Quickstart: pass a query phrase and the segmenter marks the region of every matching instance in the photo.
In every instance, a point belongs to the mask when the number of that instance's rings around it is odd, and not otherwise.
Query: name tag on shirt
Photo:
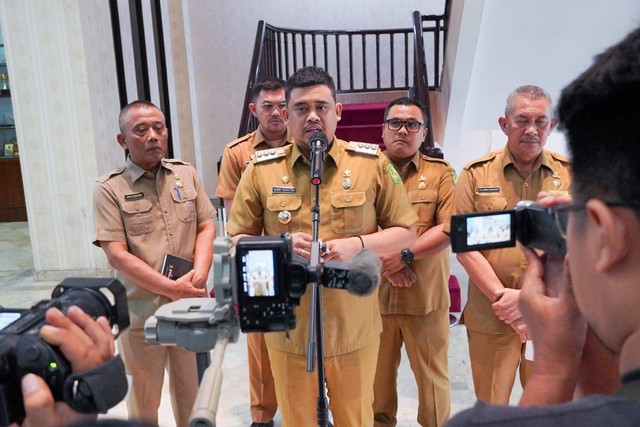
[[[273,186],[272,189],[272,193],[275,194],[294,194],[296,191],[295,187],[285,187]]]
[[[478,194],[479,193],[499,193],[500,191],[500,187],[481,187],[477,189]]]
[[[126,194],[124,197],[126,201],[132,201],[142,199],[144,198],[144,193],[142,192],[138,192],[140,193]]]

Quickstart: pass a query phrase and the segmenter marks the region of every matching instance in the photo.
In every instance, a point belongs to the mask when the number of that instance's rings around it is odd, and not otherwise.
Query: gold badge
[[[182,181],[178,181],[177,180],[176,185],[179,188],[183,188],[183,186],[184,186]]]
[[[343,181],[343,188],[347,190],[352,188],[352,181],[348,178]]]
[[[288,176],[284,176],[281,178],[281,182],[284,184],[286,184],[290,182],[290,180]]]
[[[343,172],[343,176],[344,178],[348,178],[351,177],[351,171],[347,169]]]
[[[561,184],[560,181],[556,180],[553,181],[553,186],[556,190],[560,188]]]
[[[181,176],[178,174],[174,174],[174,179],[177,180],[181,180]]]
[[[422,175],[419,177],[419,181],[424,182],[426,181],[426,177],[423,175]]]
[[[426,189],[426,183],[424,182],[420,182],[418,186],[418,189],[422,190]]]
[[[560,179],[560,174],[557,172],[553,172],[552,177],[555,179]]]
[[[280,222],[283,224],[287,224],[291,221],[292,217],[290,212],[286,210],[284,210],[279,212],[278,217],[279,222]]]

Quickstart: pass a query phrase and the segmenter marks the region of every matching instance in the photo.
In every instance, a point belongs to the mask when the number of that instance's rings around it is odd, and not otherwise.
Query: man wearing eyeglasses
[[[521,200],[534,200],[540,191],[568,195],[571,177],[568,158],[544,149],[547,138],[556,125],[556,120],[552,115],[552,102],[548,93],[540,87],[529,85],[519,87],[510,94],[506,102],[505,115],[498,120],[500,127],[507,136],[506,146],[466,165],[461,173],[455,192],[455,212],[459,214],[484,211],[511,209]],[[524,386],[531,372],[532,363],[524,357],[527,338],[527,329],[518,307],[522,276],[528,264],[520,247],[502,249],[461,253],[456,256],[469,275],[468,299],[461,318],[467,329],[471,366],[476,397],[490,403],[508,404],[517,371]]]
[[[252,102],[247,106],[259,123],[258,129],[229,143],[224,149],[217,185],[216,196],[223,199],[225,211],[230,213],[234,195],[242,174],[249,163],[251,157],[254,153],[281,147],[286,144],[292,143],[282,111],[285,106],[285,81],[278,78],[268,78],[256,84],[253,90]],[[263,333],[247,333],[248,357],[252,427],[273,427],[273,419],[277,410],[277,403],[269,358]]]
[[[450,417],[450,386],[448,374],[449,312],[450,301],[447,287],[450,268],[448,252],[449,237],[441,231],[453,208],[455,172],[446,161],[421,154],[419,149],[427,134],[427,115],[423,106],[414,99],[403,97],[392,101],[385,110],[382,134],[387,156],[399,173],[408,193],[413,209],[418,216],[416,242],[411,247],[381,255],[383,280],[379,289],[379,301],[383,324],[374,387],[375,427],[395,426],[398,403],[397,388],[397,370],[400,363],[403,342],[417,382],[419,402],[417,421],[423,426],[440,426]]]
[[[640,118],[640,29],[636,29],[622,41],[596,57],[594,64],[562,91],[558,111],[559,120],[567,136],[574,176],[572,205],[554,205],[553,209],[566,238],[568,251],[565,259],[560,260],[541,257],[529,250],[525,251],[529,265],[526,272],[520,298],[520,307],[534,342],[536,353],[533,373],[523,392],[519,407],[490,406],[478,401],[475,407],[458,415],[450,422],[450,426],[485,425],[549,426],[554,425],[598,426],[636,426],[640,417],[640,287],[640,196],[640,152],[636,128]],[[618,359],[619,389],[615,395],[596,394],[571,402],[580,377],[579,365],[590,349],[586,347],[587,328],[592,330],[599,343]],[[539,200],[544,207],[563,200],[553,200],[547,195]],[[598,366],[589,372],[594,378],[603,374]]]

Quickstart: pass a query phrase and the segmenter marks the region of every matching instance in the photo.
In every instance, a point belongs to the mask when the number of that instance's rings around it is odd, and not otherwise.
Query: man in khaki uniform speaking
[[[223,153],[216,192],[216,196],[223,199],[225,211],[230,213],[234,196],[242,174],[249,163],[251,157],[255,152],[266,153],[270,150],[293,142],[282,113],[285,106],[285,82],[278,78],[267,78],[254,85],[251,102],[248,107],[259,123],[258,129],[227,144]],[[269,358],[263,334],[257,333],[247,333],[247,338],[251,415],[253,423],[250,427],[272,427],[275,414],[278,409]]]
[[[415,242],[415,216],[398,173],[375,144],[347,142],[335,138],[335,130],[343,107],[336,102],[334,81],[325,71],[316,67],[306,67],[297,71],[288,79],[286,88],[287,106],[284,113],[296,144],[277,149],[273,155],[257,158],[242,176],[227,226],[228,232],[237,238],[243,235],[279,235],[285,232],[292,233],[293,252],[308,259],[311,246],[313,190],[311,182],[309,142],[316,131],[324,132],[329,143],[326,149],[319,205],[319,237],[328,247],[322,259],[348,261],[364,247],[380,254],[384,251],[399,250]],[[324,360],[330,410],[338,426],[372,427],[373,423],[373,384],[381,326],[377,294],[359,297],[338,289],[321,288],[323,297],[324,347]],[[310,293],[308,289],[296,310],[297,327],[288,333],[268,333],[266,337],[283,427],[316,426],[316,406],[318,394],[317,372],[306,372]]]
[[[213,245],[216,231],[213,219],[215,211],[193,167],[179,160],[164,158],[167,148],[168,131],[163,114],[154,104],[146,101],[135,101],[124,107],[120,112],[118,142],[128,153],[126,165],[100,177],[94,187],[94,203],[96,230],[94,244],[102,248],[120,280],[127,289],[131,325],[118,339],[119,350],[124,360],[127,372],[132,378],[131,389],[127,403],[130,416],[157,424],[165,368],[169,371],[170,389],[175,419],[178,426],[186,426],[197,394],[197,378],[195,354],[179,346],[164,346],[145,343],[144,322],[162,305],[179,298],[204,296],[206,280],[212,263]],[[176,280],[172,280],[160,273],[165,254],[172,254],[193,262],[193,270]]]
[[[544,149],[547,138],[556,125],[556,120],[552,115],[552,102],[548,93],[540,87],[529,85],[518,87],[508,96],[504,117],[499,117],[499,125],[507,137],[506,146],[467,164],[461,173],[455,191],[455,214],[510,209],[520,200],[535,200],[540,190],[558,194],[568,194],[571,180],[569,160],[565,157]],[[468,299],[461,318],[467,329],[470,357],[476,397],[490,403],[508,404],[517,369],[523,386],[531,372],[532,362],[524,358],[527,330],[518,308],[518,298],[521,286],[521,279],[527,264],[520,247],[461,253],[456,256],[469,275]],[[448,223],[444,231],[449,232]]]
[[[446,161],[425,156],[418,151],[427,134],[427,115],[423,106],[415,100],[406,97],[394,100],[385,108],[382,133],[387,155],[402,177],[414,210],[418,216],[417,231],[418,238],[415,244],[382,256],[384,281],[380,284],[379,301],[383,324],[374,387],[375,427],[395,426],[398,405],[397,386],[397,374],[403,342],[418,386],[418,423],[423,426],[440,426],[450,417],[450,387],[448,371],[449,313],[450,300],[448,290],[448,279],[450,274],[449,251],[449,237],[441,231],[451,214],[453,203],[455,171]]]

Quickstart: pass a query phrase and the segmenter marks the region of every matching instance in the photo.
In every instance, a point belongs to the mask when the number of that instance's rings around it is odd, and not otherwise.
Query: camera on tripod
[[[532,201],[521,201],[511,210],[481,212],[468,214],[453,215],[451,219],[450,238],[453,252],[463,252],[501,248],[515,246],[517,241],[529,248],[540,250],[555,256],[563,256],[566,252],[566,242],[557,225],[555,215],[551,209],[547,209]]]
[[[296,327],[295,309],[306,290],[307,284],[314,282],[330,288],[344,289],[356,295],[367,295],[374,290],[380,279],[380,261],[374,253],[366,249],[357,254],[350,263],[330,261],[311,266],[308,260],[293,254],[291,236],[287,232],[281,236],[245,237],[239,239],[235,247],[235,254],[228,257],[215,258],[214,271],[230,270],[229,280],[234,284],[234,299],[238,302],[240,326],[243,332],[262,332],[285,331]],[[226,267],[217,263],[229,263]]]
[[[49,344],[40,337],[40,329],[45,323],[45,312],[53,306],[66,314],[68,308],[75,305],[94,318],[105,316],[112,327],[112,331],[115,337],[129,325],[128,308],[125,289],[120,282],[114,279],[82,278],[66,278],[53,291],[51,300],[40,301],[28,310],[0,310],[12,319],[0,330],[0,426],[6,426],[23,418],[25,414],[21,389],[21,378],[28,373],[33,373],[43,378],[49,387],[56,401],[63,401],[79,412],[90,412],[93,403],[90,396],[83,395],[72,372],[70,364],[57,347]],[[123,393],[118,396],[119,387],[113,387],[109,396],[98,396],[100,406],[105,403],[114,405],[121,400],[126,392],[126,380],[122,366]],[[115,381],[119,379],[105,375],[104,381]]]

